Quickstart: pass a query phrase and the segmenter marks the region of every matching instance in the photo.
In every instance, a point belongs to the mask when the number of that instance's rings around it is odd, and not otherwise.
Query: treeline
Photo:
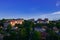
[[[19,25],[21,24],[15,24],[15,26],[13,27],[9,24],[7,28],[6,29],[5,31],[3,28],[0,28],[0,35],[1,33],[4,37],[3,36],[3,40],[60,40],[60,22],[51,22],[48,24],[43,24],[39,23],[35,24],[31,21],[26,21],[26,20],[22,23],[24,24]],[[45,26],[46,31],[40,32],[42,31],[36,31],[35,28],[40,28],[44,27]],[[59,32],[56,33],[53,29],[54,27],[58,29]],[[1,20],[1,24],[0,25],[4,25],[2,24],[7,20],[2,19],[4,20]]]

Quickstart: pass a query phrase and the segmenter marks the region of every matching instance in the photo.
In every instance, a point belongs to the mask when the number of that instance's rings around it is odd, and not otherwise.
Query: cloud
[[[58,7],[60,6],[60,1],[57,1],[56,4],[57,8]]]
[[[53,14],[60,14],[60,11],[52,13]]]
[[[56,20],[60,19],[60,11],[55,12],[46,14],[44,14],[40,15],[40,18],[45,19],[43,18],[48,18],[50,20]]]

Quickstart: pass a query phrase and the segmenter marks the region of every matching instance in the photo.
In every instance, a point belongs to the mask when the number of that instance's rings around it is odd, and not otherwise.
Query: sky
[[[33,19],[43,18],[41,19],[47,18],[51,20],[53,20],[60,19],[60,0],[0,0],[0,19],[5,18],[22,18],[26,19],[35,18]]]

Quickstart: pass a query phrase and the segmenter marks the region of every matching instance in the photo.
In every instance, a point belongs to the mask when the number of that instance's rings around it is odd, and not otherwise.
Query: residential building
[[[35,19],[29,19],[29,21],[35,22]]]
[[[11,24],[11,26],[15,26],[15,24],[21,24],[25,21],[22,19],[14,19],[10,20],[7,20],[4,24],[5,28],[6,27],[9,25],[7,24]]]
[[[49,23],[49,21],[46,17],[44,20],[40,19],[37,20],[37,23]]]
[[[20,19],[15,19],[17,20],[11,20],[10,23],[13,27],[15,24],[22,24],[24,20]]]

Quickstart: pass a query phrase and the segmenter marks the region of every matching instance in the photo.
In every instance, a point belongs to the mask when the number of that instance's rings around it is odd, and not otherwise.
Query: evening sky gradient
[[[22,18],[26,19],[33,18],[37,19],[38,18],[45,18],[54,19],[59,19],[60,17],[60,0],[0,0],[0,18]],[[56,17],[57,18],[55,18],[55,17]]]

